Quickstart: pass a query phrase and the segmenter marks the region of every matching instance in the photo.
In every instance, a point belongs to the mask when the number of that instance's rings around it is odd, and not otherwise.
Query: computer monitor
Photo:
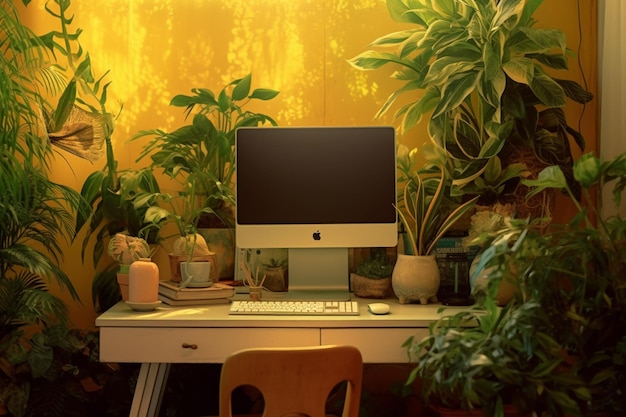
[[[350,248],[371,247],[391,247],[397,245],[396,183],[395,132],[393,127],[373,126],[369,127],[245,127],[236,131],[236,243],[239,248],[288,248],[288,265],[289,287],[287,296],[293,298],[349,298],[349,274],[348,257]]]

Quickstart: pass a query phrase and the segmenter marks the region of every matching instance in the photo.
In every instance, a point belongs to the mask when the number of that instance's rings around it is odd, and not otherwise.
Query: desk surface
[[[96,319],[96,325],[100,327],[140,327],[144,328],[157,327],[195,328],[200,327],[214,328],[225,327],[231,328],[242,327],[262,327],[334,328],[411,327],[415,328],[426,327],[431,323],[441,317],[442,304],[399,304],[397,300],[390,299],[382,300],[357,299],[360,313],[358,316],[331,316],[275,315],[228,315],[229,304],[218,304],[202,306],[171,306],[163,304],[152,311],[144,312],[136,312],[123,302],[117,304]],[[385,302],[391,306],[391,313],[384,315],[375,315],[368,312],[367,305],[372,302]],[[464,307],[446,307],[445,314],[452,313],[458,311]]]
[[[356,346],[361,352],[365,363],[406,363],[408,359],[407,351],[403,345],[409,337],[420,338],[428,334],[428,326],[444,314],[456,312],[465,307],[449,307],[442,313],[440,304],[419,305],[415,304],[401,305],[394,299],[383,300],[391,306],[391,312],[386,315],[373,315],[367,311],[367,304],[380,300],[358,299],[360,316],[270,316],[228,315],[229,304],[176,307],[163,305],[150,312],[136,312],[123,302],[117,304],[97,318],[96,325],[100,327],[100,360],[104,362],[142,362],[130,417],[152,417],[157,415],[164,384],[171,363],[221,363],[234,352],[241,349],[259,347],[288,347],[342,344]]]
[[[100,327],[100,360],[107,362],[151,362],[155,363],[200,362],[221,362],[229,355],[239,349],[258,347],[288,347],[332,344],[350,344],[360,349],[366,362],[407,362],[407,354],[402,345],[411,335],[419,340],[428,334],[428,326],[444,314],[455,312],[464,307],[449,307],[442,313],[440,304],[411,304],[403,305],[392,299],[384,300],[391,305],[391,312],[386,315],[373,315],[367,311],[367,304],[375,300],[359,299],[360,316],[270,316],[228,315],[229,304],[176,307],[163,305],[150,312],[136,312],[123,302],[117,304],[97,318],[96,325]]]

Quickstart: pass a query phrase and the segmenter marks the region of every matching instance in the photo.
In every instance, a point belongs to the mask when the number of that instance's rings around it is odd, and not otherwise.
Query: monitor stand
[[[305,300],[326,300],[345,301],[350,300],[351,296],[349,289],[349,248],[290,248],[288,252],[288,262],[289,284],[288,291],[283,295],[282,299]]]

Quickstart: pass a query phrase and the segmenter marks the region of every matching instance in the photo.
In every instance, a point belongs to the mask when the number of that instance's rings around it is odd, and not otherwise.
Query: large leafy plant
[[[33,412],[35,401],[30,400],[36,393],[31,382],[51,377],[56,372],[55,349],[70,349],[69,344],[54,336],[67,332],[67,309],[62,300],[48,291],[48,282],[55,282],[76,301],[78,295],[69,277],[59,266],[63,254],[60,242],[73,238],[74,215],[86,209],[78,193],[66,186],[51,181],[49,177],[50,163],[53,153],[51,145],[75,114],[76,105],[86,105],[77,95],[78,86],[84,86],[93,81],[88,55],[74,54],[68,46],[79,38],[80,31],[72,33],[67,29],[72,19],[66,15],[70,1],[55,0],[46,5],[46,11],[61,22],[61,29],[39,37],[21,23],[15,3],[3,1],[0,7],[0,66],[0,89],[2,96],[0,103],[0,307],[0,386],[0,405],[12,416],[23,416]],[[60,397],[49,403],[50,416],[61,410]],[[105,94],[105,88],[101,86],[92,90],[97,94]],[[102,129],[106,129],[106,120],[100,120]]]
[[[526,173],[518,166],[508,168],[520,157],[531,158],[547,165],[560,165],[570,181],[573,160],[570,145],[570,137],[581,150],[585,145],[583,137],[567,123],[563,109],[569,99],[579,103],[587,103],[592,97],[576,82],[552,77],[544,68],[563,70],[567,68],[567,48],[564,34],[558,29],[535,28],[532,16],[543,0],[386,0],[392,19],[417,26],[375,39],[371,49],[351,59],[350,63],[359,70],[374,70],[390,63],[399,69],[391,76],[405,83],[391,95],[378,112],[379,116],[389,110],[401,95],[412,95],[410,99],[395,112],[404,132],[414,126],[425,116],[429,116],[428,129],[436,150],[431,154],[434,163],[445,165],[454,178],[454,193],[483,194],[497,200],[506,195]],[[482,185],[491,181],[478,182],[478,178],[494,168],[491,159],[497,159],[502,170],[512,169],[501,178],[508,186],[482,193]]]
[[[626,408],[624,389],[626,378],[626,223],[623,213],[603,217],[602,195],[609,192],[618,208],[621,204],[626,183],[626,153],[610,160],[602,160],[590,154],[586,154],[574,163],[573,174],[581,190],[581,200],[575,201],[578,212],[568,224],[538,229],[533,222],[518,220],[488,237],[489,245],[481,257],[482,266],[491,268],[489,288],[493,293],[501,280],[514,274],[519,284],[516,303],[538,303],[550,325],[547,333],[558,342],[573,368],[574,376],[585,383],[574,391],[577,409],[569,415],[586,415],[593,412],[623,413]],[[552,166],[543,170],[537,180],[525,180],[533,194],[545,189],[558,189],[573,197],[574,193],[559,166]]]
[[[498,307],[493,299],[488,299],[485,303],[471,307],[465,311],[445,316],[430,326],[429,335],[419,342],[411,338],[404,344],[410,356],[416,363],[407,381],[407,386],[420,377],[425,400],[436,407],[443,407],[451,409],[475,410],[476,415],[499,417],[507,415],[521,415],[542,409],[545,404],[550,404],[551,416],[578,410],[573,399],[575,388],[583,384],[572,374],[559,344],[550,334],[551,324],[538,303],[531,302],[520,305],[510,304],[502,308]],[[505,410],[512,407],[517,414],[505,414]]]
[[[186,117],[193,115],[191,124],[183,126],[172,132],[166,132],[160,129],[139,132],[134,138],[151,137],[149,143],[145,145],[138,159],[150,158],[152,162],[150,168],[161,170],[181,186],[181,194],[193,205],[185,211],[193,214],[185,219],[186,223],[195,229],[198,225],[205,227],[214,227],[218,225],[234,226],[232,211],[235,201],[233,189],[234,184],[235,164],[234,150],[236,130],[240,127],[256,126],[268,123],[276,125],[275,121],[265,114],[246,110],[245,106],[252,100],[268,101],[276,97],[278,91],[261,88],[251,90],[252,75],[248,74],[244,77],[228,83],[217,94],[207,88],[194,88],[191,95],[178,95],[173,98],[169,105],[185,108]]]

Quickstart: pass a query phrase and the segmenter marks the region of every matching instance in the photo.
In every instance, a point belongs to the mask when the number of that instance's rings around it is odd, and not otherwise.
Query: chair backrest
[[[299,416],[304,417],[325,417],[326,401],[333,388],[346,380],[346,393],[342,417],[358,417],[363,371],[363,362],[359,350],[351,346],[316,346],[303,348],[272,348],[248,349],[237,352],[228,357],[223,365],[220,382],[220,417],[232,417],[231,394],[237,387],[247,385],[256,387],[263,396],[265,405],[263,417]]]

